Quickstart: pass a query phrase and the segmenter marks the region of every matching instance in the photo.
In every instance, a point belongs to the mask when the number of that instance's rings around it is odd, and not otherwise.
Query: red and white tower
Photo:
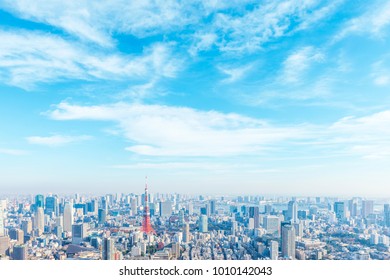
[[[150,219],[150,215],[148,199],[148,194],[147,177],[145,177],[145,185],[144,204],[144,214],[142,226],[142,232],[146,233],[148,235],[155,232],[151,224]]]

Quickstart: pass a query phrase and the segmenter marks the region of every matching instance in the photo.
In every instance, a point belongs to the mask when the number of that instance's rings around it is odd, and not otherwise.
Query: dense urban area
[[[257,195],[245,196],[214,196],[171,194],[149,194],[146,189],[142,194],[109,194],[102,196],[96,196],[75,194],[66,196],[51,194],[44,195],[40,194],[0,197],[0,260],[79,260],[84,259],[101,260],[142,259],[217,260],[284,259],[317,260],[325,259],[346,260],[390,259],[389,241],[390,231],[390,208],[386,201],[374,200],[357,197],[345,199],[325,197],[266,197]]]

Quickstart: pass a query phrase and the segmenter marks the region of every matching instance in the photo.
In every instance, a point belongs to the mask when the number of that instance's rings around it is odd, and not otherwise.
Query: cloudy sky
[[[4,193],[15,192],[142,192],[144,176],[148,174],[152,192],[311,195],[390,196],[390,1],[297,0],[293,1],[210,0],[168,1],[56,1],[0,0],[0,191]]]

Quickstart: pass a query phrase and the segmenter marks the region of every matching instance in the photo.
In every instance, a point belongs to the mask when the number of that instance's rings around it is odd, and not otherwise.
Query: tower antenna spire
[[[145,176],[145,184],[144,203],[144,214],[142,226],[142,231],[147,234],[154,233],[155,233],[150,221],[150,215],[148,197],[148,191],[147,176]]]

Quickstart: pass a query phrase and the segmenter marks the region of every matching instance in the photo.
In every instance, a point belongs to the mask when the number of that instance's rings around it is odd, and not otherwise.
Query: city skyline
[[[0,194],[21,193],[78,193],[136,192],[143,183],[144,176],[148,174],[154,193],[242,194],[301,196],[390,197],[388,166],[390,162],[390,54],[389,50],[390,20],[390,1],[319,1],[192,1],[184,3],[176,1],[115,1],[111,3],[71,3],[16,0],[2,0],[0,8]]]

